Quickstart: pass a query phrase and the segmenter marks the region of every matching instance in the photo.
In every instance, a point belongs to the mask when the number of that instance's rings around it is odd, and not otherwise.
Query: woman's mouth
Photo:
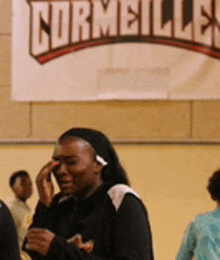
[[[61,182],[59,185],[62,187],[68,187],[69,186],[73,184],[70,182]]]

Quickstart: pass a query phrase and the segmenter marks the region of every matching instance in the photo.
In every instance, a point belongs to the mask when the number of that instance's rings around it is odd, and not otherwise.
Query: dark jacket
[[[133,191],[127,185],[116,185],[113,189],[109,189],[108,185],[104,185],[90,197],[82,201],[77,201],[72,197],[60,203],[61,193],[55,196],[52,206],[48,208],[41,203],[38,203],[32,226],[45,228],[50,230],[56,234],[49,251],[48,255],[45,257],[39,254],[29,252],[34,260],[52,259],[55,260],[116,260],[153,260],[151,233],[147,213],[143,204]],[[83,248],[79,245],[79,236],[82,238]],[[67,240],[71,238],[76,242],[71,244]]]

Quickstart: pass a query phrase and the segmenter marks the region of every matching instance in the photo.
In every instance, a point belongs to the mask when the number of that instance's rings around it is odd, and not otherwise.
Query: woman
[[[3,201],[0,201],[0,259],[3,260],[20,260],[19,247],[18,238],[16,228],[11,214],[8,208]]]
[[[95,130],[83,128],[73,128],[61,135],[55,147],[52,159],[42,169],[36,179],[39,195],[39,201],[31,227],[26,239],[25,247],[33,259],[73,260],[95,260],[120,259],[129,260],[133,259],[138,260],[153,260],[151,233],[147,213],[141,201],[138,196],[129,186],[126,174],[120,163],[116,153],[107,137],[100,132]],[[53,172],[60,189],[60,193],[54,196],[51,178]]]
[[[176,260],[207,260],[205,259],[211,260],[215,260],[220,259],[220,170],[216,170],[213,174],[209,180],[207,188],[211,196],[212,200],[217,201],[217,208],[213,211],[209,212],[196,216],[195,220],[190,223],[186,231],[186,233],[178,253]]]

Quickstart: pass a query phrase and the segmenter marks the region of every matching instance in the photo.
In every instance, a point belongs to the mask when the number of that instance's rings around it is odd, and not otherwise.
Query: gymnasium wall
[[[214,170],[219,169],[220,153],[220,145],[199,144],[195,145],[185,144],[159,144],[129,145],[117,144],[115,147],[120,157],[121,161],[128,173],[132,186],[139,194],[148,210],[153,236],[154,251],[157,260],[174,260],[183,236],[184,231],[191,220],[198,214],[213,209],[216,205],[212,202],[206,189],[208,179]],[[0,192],[0,197],[7,202],[13,198],[13,196],[8,185],[8,178],[11,173],[18,169],[27,169],[30,173],[33,181],[42,166],[50,159],[53,151],[53,144],[15,145],[2,144],[0,147],[0,169],[1,173]],[[35,187],[34,194],[29,202],[33,210],[37,201],[37,192]]]

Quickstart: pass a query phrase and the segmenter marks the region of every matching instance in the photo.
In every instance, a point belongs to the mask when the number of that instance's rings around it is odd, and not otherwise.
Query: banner
[[[191,99],[220,99],[220,0],[27,0],[13,0],[13,79],[12,96],[13,100],[30,102],[45,101],[87,101],[110,100],[137,100],[160,99],[178,100]]]

